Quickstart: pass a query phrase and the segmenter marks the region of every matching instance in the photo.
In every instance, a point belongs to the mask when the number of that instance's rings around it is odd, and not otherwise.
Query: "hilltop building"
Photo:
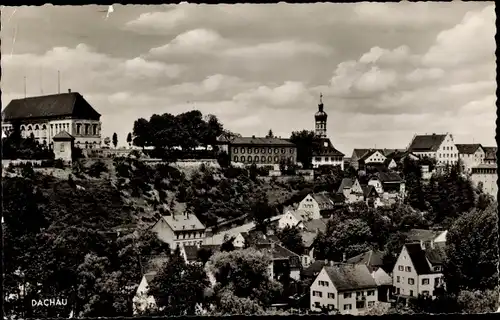
[[[415,135],[407,150],[421,158],[426,157],[435,159],[438,165],[451,165],[456,164],[459,158],[459,152],[454,142],[452,135],[448,133],[444,134],[436,134],[434,133],[430,135]]]
[[[75,138],[75,146],[81,148],[96,148],[100,147],[101,141],[101,124],[100,119],[101,115],[88,103],[80,93],[69,90],[67,93],[30,97],[22,99],[15,99],[10,102],[2,112],[2,130],[4,135],[12,132],[14,124],[19,123],[22,137],[27,138],[33,134],[34,138],[42,145],[53,146],[53,138],[59,133],[64,131]]]

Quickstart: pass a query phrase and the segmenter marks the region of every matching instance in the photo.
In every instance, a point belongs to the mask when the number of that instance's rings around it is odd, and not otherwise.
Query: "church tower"
[[[320,94],[320,102],[318,105],[318,112],[315,113],[315,132],[316,136],[322,138],[326,138],[327,134],[326,131],[327,119],[327,115],[325,111],[324,113],[324,107],[322,99],[322,94]]]

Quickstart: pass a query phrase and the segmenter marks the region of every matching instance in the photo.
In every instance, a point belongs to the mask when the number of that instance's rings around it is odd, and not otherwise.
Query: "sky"
[[[452,133],[456,143],[479,143],[494,147],[496,110],[495,19],[494,5],[490,2],[474,2],[364,3],[203,5],[189,4],[151,6],[113,5],[114,12],[106,19],[107,6],[83,6],[3,7],[1,21],[2,109],[13,99],[24,97],[24,76],[27,96],[58,93],[58,71],[60,71],[60,92],[79,92],[101,115],[103,137],[118,133],[119,145],[123,145],[136,119],[166,112],[176,114],[194,109],[217,116],[227,129],[245,136],[264,136],[271,128],[275,135],[288,138],[293,130],[314,129],[314,118],[321,92],[328,117],[327,133],[335,147],[350,157],[354,148],[406,148],[415,134]]]

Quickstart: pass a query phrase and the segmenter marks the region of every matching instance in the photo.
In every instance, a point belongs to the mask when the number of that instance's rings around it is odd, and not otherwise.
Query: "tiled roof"
[[[496,158],[497,147],[483,147],[483,149],[485,153],[485,160],[496,160],[497,156]]]
[[[433,134],[431,135],[419,135],[415,136],[408,150],[408,151],[413,152],[436,152],[444,140],[447,135],[439,134]]]
[[[291,142],[285,139],[276,138],[248,137],[235,137],[231,142],[231,144],[236,145],[245,145],[266,146],[282,146],[293,147],[296,145]]]
[[[295,210],[291,209],[293,210],[288,210],[287,213],[289,213],[296,219],[300,222],[301,220],[302,222],[302,217],[300,215],[297,211],[298,210]]]
[[[100,119],[100,114],[77,92],[67,93],[33,97],[12,100],[2,112],[2,117],[4,121],[10,121],[18,119],[41,118],[68,117],[98,120]]]
[[[383,155],[384,155],[382,151],[380,150],[372,149],[374,150],[371,150],[364,154],[359,160],[359,161],[363,161],[365,160],[374,154],[378,152],[379,152]]]
[[[334,205],[335,202],[328,193],[324,192],[320,192],[322,193],[317,193],[311,194],[311,195],[319,205],[319,209],[322,210],[332,209]]]
[[[497,168],[497,164],[488,164],[482,163],[484,164],[480,164],[474,167],[473,170],[474,168],[481,169],[495,169]]]
[[[373,176],[378,178],[382,183],[395,182],[401,182],[402,180],[398,173],[389,171],[385,172],[378,172],[373,175]]]
[[[387,285],[391,285],[393,284],[393,280],[392,279],[382,268],[378,268],[376,271],[372,272],[372,276],[378,286]]]
[[[324,268],[330,279],[333,283],[335,287],[339,292],[346,291],[364,289],[372,288],[376,288],[377,285],[369,270],[366,265],[356,264],[339,264],[332,266],[325,266]]]
[[[483,147],[479,144],[457,144],[455,145],[458,150],[459,154],[473,154],[478,150],[476,149],[481,148]]]
[[[435,239],[438,235],[442,233],[442,231],[438,231],[422,229],[412,229],[406,233],[408,242],[430,241]]]
[[[381,267],[385,264],[383,262],[384,252],[377,250],[370,250],[368,251],[353,257],[347,260],[347,263],[358,264],[363,264],[369,267]]]
[[[316,240],[317,234],[316,232],[305,231],[301,233],[302,240],[305,248],[309,248],[313,245],[315,240]]]
[[[292,257],[299,257],[299,255],[291,251],[276,243],[259,243],[255,245],[257,249],[266,251],[272,254],[272,256],[273,260],[277,260],[288,259]]]
[[[361,186],[363,190],[363,195],[366,199],[367,196],[368,198],[371,193],[375,193],[376,196],[378,196],[378,194],[374,186],[372,185],[363,185]]]
[[[60,131],[60,132],[56,134],[53,138],[53,140],[74,140],[75,138],[67,132],[65,131]]]
[[[304,276],[309,277],[315,277],[323,268],[323,267],[328,265],[329,264],[328,261],[322,260],[317,260],[315,261],[305,269],[302,272]]]
[[[313,156],[344,156],[344,154],[336,149],[334,147],[329,138],[321,138],[321,139],[317,139],[315,142],[315,146],[313,154]],[[325,143],[327,143],[327,146],[325,146]]]
[[[353,152],[353,156],[358,158],[359,159],[365,155],[366,153],[371,152],[369,151],[373,149],[354,149]]]
[[[342,193],[344,189],[348,189],[352,188],[353,184],[354,184],[354,180],[349,178],[343,178],[339,187],[338,192],[338,193]]]
[[[312,232],[316,232],[320,231],[321,232],[325,232],[327,228],[327,225],[323,219],[311,219],[313,220],[303,221],[304,226],[306,230]]]
[[[163,218],[174,231],[191,230],[204,230],[205,227],[198,219],[194,214],[180,214],[174,215],[163,216]]]
[[[441,249],[437,248],[433,249],[428,249],[424,250],[419,243],[414,243],[410,244],[405,244],[406,249],[408,253],[416,271],[420,275],[425,274],[429,274],[434,273],[431,269],[429,265],[428,261],[434,264],[442,264],[444,261],[444,253]]]

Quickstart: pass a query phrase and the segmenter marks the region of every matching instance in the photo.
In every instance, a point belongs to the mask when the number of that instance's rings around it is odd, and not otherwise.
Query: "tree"
[[[304,247],[302,238],[300,230],[296,227],[292,227],[286,226],[285,228],[277,232],[276,234],[283,246],[291,251],[300,255],[304,252]]]
[[[303,168],[310,168],[312,163],[312,159],[314,148],[315,138],[315,134],[313,131],[304,130],[300,131],[293,131],[289,140],[297,146],[297,161],[302,163]]]
[[[115,148],[117,147],[118,142],[118,138],[116,133],[117,132],[113,133],[112,140],[112,142]]]
[[[462,312],[474,314],[479,313],[487,313],[496,312],[498,308],[498,288],[494,289],[488,289],[484,291],[478,290],[470,291],[466,290],[460,291],[457,299],[460,308]]]
[[[266,136],[266,138],[274,138],[274,135],[272,130],[271,128]]]
[[[481,290],[492,289],[496,286],[498,277],[497,265],[498,261],[498,233],[497,212],[496,203],[489,205],[485,210],[479,210],[475,209],[459,218],[452,226],[448,232],[447,237],[446,255],[447,257],[444,270],[448,291],[456,294],[460,290]]]
[[[132,141],[132,134],[130,131],[127,136],[127,142],[130,148]]]
[[[105,144],[108,148],[111,142],[111,139],[108,137],[107,136],[104,140],[104,141]]]
[[[148,120],[144,119],[145,118],[140,118],[134,122],[133,131],[133,137],[134,135],[133,144],[136,146],[142,147],[144,149],[145,146],[147,146],[151,145],[151,140],[152,140],[150,124],[149,124]]]
[[[170,316],[187,315],[195,315],[196,311],[196,304],[203,303],[205,290],[209,286],[209,282],[203,267],[198,265],[186,265],[179,252],[175,252],[170,259],[154,278],[148,293],[155,297],[161,314]]]
[[[255,312],[270,304],[278,297],[282,290],[282,285],[276,281],[270,279],[268,268],[271,262],[270,256],[266,253],[250,248],[249,249],[239,250],[228,252],[220,252],[211,257],[210,262],[210,267],[216,279],[215,294],[216,298],[215,303],[218,311],[227,314],[245,314]]]
[[[257,202],[253,205],[252,210],[252,216],[258,230],[263,231],[265,234],[267,229],[266,222],[274,215],[274,210],[269,204],[267,196],[265,194],[261,194],[257,196]]]
[[[204,133],[202,142],[205,146],[206,147],[209,145],[214,146],[216,143],[217,139],[224,131],[223,126],[215,115],[210,114],[206,116],[205,120],[206,124],[206,128]]]

